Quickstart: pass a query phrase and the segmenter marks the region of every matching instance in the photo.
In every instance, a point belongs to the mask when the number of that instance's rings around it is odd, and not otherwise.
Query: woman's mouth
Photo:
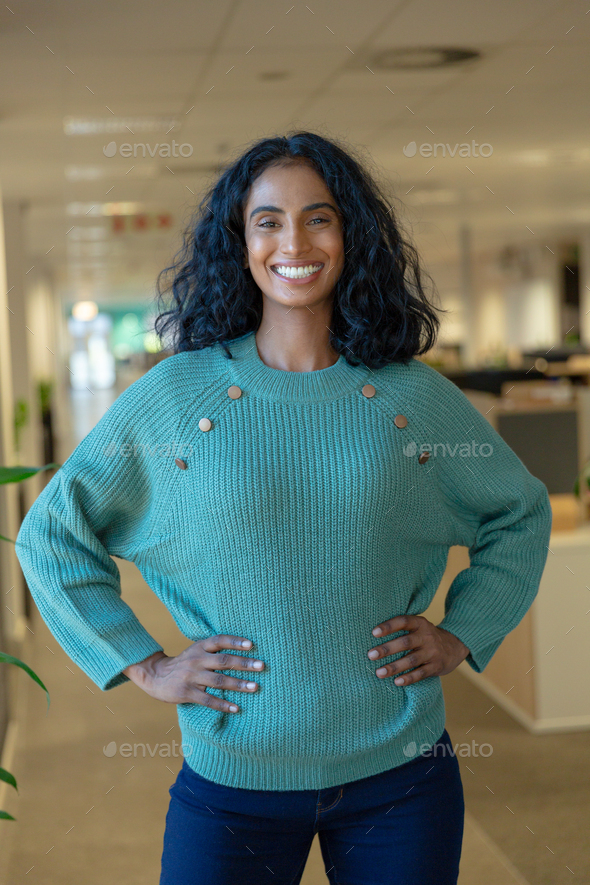
[[[292,283],[301,282],[308,282],[316,278],[324,267],[323,263],[317,262],[304,266],[297,267],[284,265],[275,265],[270,267],[273,272],[279,278]]]

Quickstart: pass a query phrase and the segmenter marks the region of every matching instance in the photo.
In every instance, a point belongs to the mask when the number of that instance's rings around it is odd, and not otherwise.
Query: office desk
[[[590,729],[590,523],[573,530],[552,532],[550,550],[537,597],[519,625],[506,638],[482,674],[477,674],[465,660],[458,668],[462,673],[532,733],[570,732]],[[451,547],[447,567],[434,600],[423,615],[438,624],[444,615],[444,598],[454,576],[470,564],[466,547]]]

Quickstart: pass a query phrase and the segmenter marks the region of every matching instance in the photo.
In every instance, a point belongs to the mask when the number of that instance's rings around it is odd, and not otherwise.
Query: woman
[[[47,485],[23,521],[16,548],[41,615],[72,659],[105,691],[130,679],[156,700],[177,704],[185,759],[172,788],[163,846],[161,884],[299,883],[314,834],[318,832],[329,880],[340,885],[452,885],[458,878],[464,807],[459,767],[446,728],[441,678],[465,660],[480,673],[536,596],[547,553],[552,516],[546,490],[454,384],[418,358],[434,345],[439,321],[422,288],[423,273],[378,185],[351,152],[310,131],[256,142],[222,174],[201,203],[173,270],[170,290],[160,287],[162,308],[155,328],[175,351],[126,390]],[[109,554],[134,561],[191,643],[179,656],[168,656],[121,598],[118,570]],[[471,565],[456,576],[446,596],[444,619],[436,626],[423,616],[442,578],[450,545],[468,546]]]

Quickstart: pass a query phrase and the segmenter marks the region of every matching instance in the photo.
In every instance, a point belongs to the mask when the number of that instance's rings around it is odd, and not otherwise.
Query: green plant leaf
[[[20,482],[31,477],[39,472],[60,467],[59,464],[52,463],[39,467],[26,467],[20,466],[12,467],[0,466],[0,485],[15,482]]]
[[[12,539],[5,537],[7,536],[0,535],[0,540],[8,541],[9,542],[15,544],[15,541]]]
[[[49,707],[50,699],[49,692],[37,675],[29,666],[17,658],[0,651],[0,663],[11,663],[21,668],[46,692],[47,696],[48,707]]]
[[[11,820],[16,820],[13,816],[8,813],[4,811],[0,811],[0,819]]]
[[[37,389],[38,400],[42,415],[50,411],[53,386],[53,382],[49,380],[42,380],[38,382]]]
[[[16,780],[12,774],[6,770],[0,767],[0,780],[4,781],[12,786],[18,791],[17,783]]]

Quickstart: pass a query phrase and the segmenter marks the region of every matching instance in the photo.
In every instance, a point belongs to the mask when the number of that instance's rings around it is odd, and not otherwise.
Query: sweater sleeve
[[[478,673],[483,671],[504,639],[520,622],[530,607],[538,591],[548,553],[552,521],[552,512],[547,489],[541,480],[531,474],[517,455],[456,385],[431,367],[427,367],[428,408],[427,421],[431,456],[427,464],[443,504],[458,528],[457,543],[469,547],[470,566],[456,575],[445,597],[445,616],[438,626],[456,635],[471,650],[466,662]]]
[[[107,690],[130,680],[121,670],[164,649],[147,631],[121,596],[120,572],[110,554],[131,558],[126,554],[142,537],[149,517],[153,484],[153,458],[145,458],[146,428],[153,399],[149,393],[156,366],[125,390],[54,475],[26,514],[16,539],[16,552],[33,597],[42,617],[58,642],[70,657],[99,688]]]

